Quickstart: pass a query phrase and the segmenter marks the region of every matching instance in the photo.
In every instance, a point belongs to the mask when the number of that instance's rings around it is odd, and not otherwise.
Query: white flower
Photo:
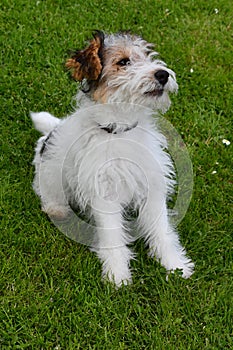
[[[192,67],[190,70],[190,73],[193,73],[194,71]]]
[[[217,13],[218,15],[219,11],[216,7],[214,10],[216,15]]]
[[[218,172],[215,170],[211,172],[213,173],[211,174],[216,174]]]
[[[224,144],[227,146],[231,145],[230,144],[230,141],[226,139],[223,139],[222,142]]]

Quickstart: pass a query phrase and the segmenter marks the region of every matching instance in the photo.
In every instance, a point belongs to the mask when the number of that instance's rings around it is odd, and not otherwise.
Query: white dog
[[[165,152],[166,140],[156,126],[156,121],[152,114],[164,112],[170,107],[169,92],[176,92],[178,88],[174,72],[166,67],[165,63],[154,58],[158,54],[152,50],[152,46],[140,37],[126,33],[106,35],[99,31],[95,31],[93,39],[84,50],[76,51],[65,65],[72,70],[74,79],[82,82],[82,90],[77,95],[78,107],[72,115],[62,120],[56,118],[46,112],[30,113],[36,129],[45,134],[38,141],[34,162],[36,170],[34,182],[34,189],[41,199],[43,209],[53,220],[66,220],[74,207],[88,212],[95,222],[95,244],[91,247],[97,254],[103,265],[103,276],[118,286],[131,282],[130,260],[135,256],[128,245],[136,238],[128,229],[126,214],[128,206],[137,211],[137,227],[149,248],[149,254],[157,258],[169,273],[177,269],[182,269],[182,277],[187,278],[192,274],[194,265],[186,256],[175,229],[170,225],[166,201],[174,185],[173,166],[169,155]]]

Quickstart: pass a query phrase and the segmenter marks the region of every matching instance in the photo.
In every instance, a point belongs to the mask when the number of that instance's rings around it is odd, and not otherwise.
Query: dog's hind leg
[[[34,160],[36,167],[35,179],[34,177],[33,187],[35,191],[39,196],[41,200],[42,210],[47,213],[50,218],[54,220],[62,220],[66,218],[70,212],[70,207],[68,203],[68,199],[66,196],[66,190],[64,180],[62,175],[62,171],[59,165],[50,160],[45,161],[36,163]]]

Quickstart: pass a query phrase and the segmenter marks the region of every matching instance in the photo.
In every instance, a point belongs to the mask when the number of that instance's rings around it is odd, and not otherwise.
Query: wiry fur
[[[34,188],[41,199],[43,209],[51,218],[62,219],[69,215],[72,202],[84,211],[88,208],[96,223],[97,244],[90,248],[97,253],[103,265],[103,276],[114,282],[118,286],[131,281],[130,260],[135,256],[128,245],[134,238],[128,230],[124,210],[130,205],[138,211],[137,225],[149,248],[150,255],[155,256],[168,271],[182,268],[183,278],[188,278],[192,273],[194,265],[186,256],[175,230],[169,222],[166,200],[173,188],[174,182],[172,178],[174,171],[171,159],[165,151],[167,141],[157,128],[153,113],[166,111],[170,105],[168,93],[178,91],[174,72],[166,67],[165,63],[155,59],[156,53],[152,51],[152,46],[138,36],[126,34],[106,35],[98,31],[87,49],[75,53],[67,65],[71,69],[75,78],[81,81],[86,92],[78,91],[77,98],[78,106],[74,113],[61,121],[45,112],[31,114],[35,127],[45,135],[38,140],[34,162],[36,169]],[[98,67],[90,67],[95,61]]]

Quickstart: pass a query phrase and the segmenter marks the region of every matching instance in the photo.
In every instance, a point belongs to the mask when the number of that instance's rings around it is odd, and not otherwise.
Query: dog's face
[[[164,111],[168,109],[170,105],[169,92],[176,92],[178,88],[175,77],[175,73],[171,70],[167,68],[164,62],[154,59],[157,53],[152,50],[152,45],[137,36],[123,33],[104,36],[103,32],[96,32],[93,39],[87,48],[81,51],[77,51],[72,58],[67,61],[66,66],[73,70],[73,77],[77,80],[86,82],[89,88],[89,92],[93,100],[101,103],[122,102],[138,104],[158,110]]]

